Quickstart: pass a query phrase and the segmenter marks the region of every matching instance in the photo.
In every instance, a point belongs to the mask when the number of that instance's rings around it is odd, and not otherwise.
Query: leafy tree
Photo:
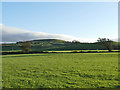
[[[98,38],[98,40],[97,41],[101,44],[110,52],[111,52],[113,48],[112,47],[113,41],[107,38]]]
[[[23,51],[24,52],[28,53],[30,51],[31,43],[28,41],[26,41],[22,43],[21,46],[21,47]]]

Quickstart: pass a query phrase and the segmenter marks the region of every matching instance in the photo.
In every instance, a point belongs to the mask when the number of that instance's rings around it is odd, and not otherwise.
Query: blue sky
[[[11,27],[19,28],[22,30],[28,30],[34,32],[43,32],[53,34],[62,34],[72,36],[81,39],[96,39],[99,37],[105,37],[114,39],[118,37],[118,3],[116,2],[65,2],[60,2],[58,3],[52,2],[11,2],[5,2],[7,3],[2,3],[2,24],[6,26]]]

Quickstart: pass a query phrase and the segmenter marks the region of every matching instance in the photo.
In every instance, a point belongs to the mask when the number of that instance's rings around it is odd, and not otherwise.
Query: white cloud
[[[77,39],[77,38],[67,35],[57,34],[53,34],[41,32],[34,32],[27,30],[25,30],[17,28],[9,27],[2,25],[0,25],[0,31],[2,31],[2,42],[14,42],[21,41],[25,40],[23,41],[27,40],[40,39],[57,39],[68,40],[72,40]]]
[[[2,42],[12,42],[23,41],[27,40],[42,39],[58,39],[70,41],[75,40],[79,40],[81,42],[96,42],[97,40],[97,38],[79,38],[67,35],[61,34],[53,34],[42,32],[34,32],[27,30],[20,29],[18,28],[10,27],[0,24],[0,33],[2,30]],[[111,39],[114,40],[118,40],[115,38]]]

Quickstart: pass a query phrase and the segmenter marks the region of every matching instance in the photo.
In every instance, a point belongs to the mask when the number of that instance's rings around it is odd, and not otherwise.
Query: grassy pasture
[[[3,81],[3,88],[106,88],[104,87],[113,88],[117,88],[118,86],[118,53],[56,53],[48,53],[46,54],[28,54],[8,55],[3,55],[2,58],[2,63],[3,63],[2,67],[3,71],[2,75]]]

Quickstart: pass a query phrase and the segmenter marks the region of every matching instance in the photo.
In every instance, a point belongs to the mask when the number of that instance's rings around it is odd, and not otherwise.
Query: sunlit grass
[[[8,55],[4,55],[2,56],[3,66],[2,65],[3,71],[3,88],[106,88],[104,87],[114,88],[118,87],[118,54],[116,53],[69,53],[62,53],[58,54],[54,53],[47,53],[45,54],[28,54]]]

